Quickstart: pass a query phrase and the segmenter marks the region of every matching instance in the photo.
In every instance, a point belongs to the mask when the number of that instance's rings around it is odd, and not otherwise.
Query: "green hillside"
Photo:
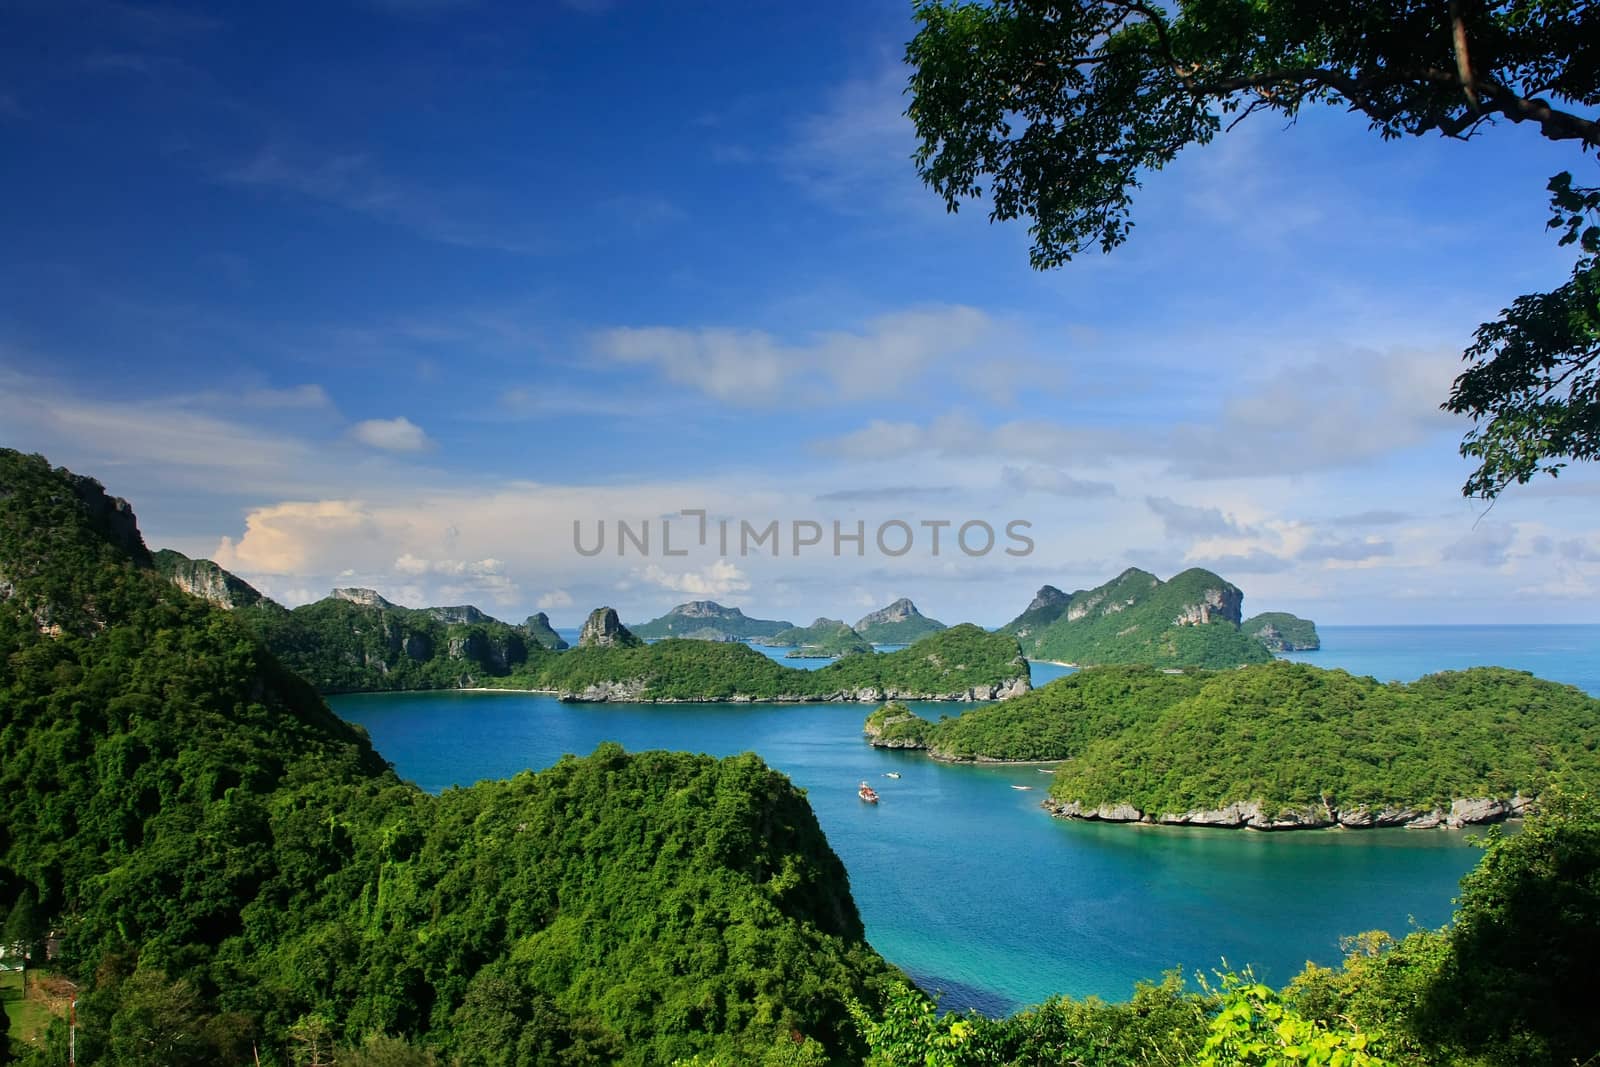
[[[855,624],[854,630],[872,644],[909,644],[929,634],[946,628],[944,623],[924,616],[912,601],[906,598],[901,598],[883,608],[866,615]]]
[[[1600,702],[1576,689],[1496,667],[1437,674],[1403,686],[1285,661],[1233,670],[1172,673],[1145,667],[1104,667],[1082,670],[1023,696],[934,722],[882,709],[864,727],[875,744],[925,748],[938,759],[1062,761],[1051,786],[1052,801],[1089,810],[1127,805],[1152,819],[1256,803],[1266,823],[1283,816],[1305,824],[1428,821],[1435,810],[1449,814],[1453,800],[1534,798],[1555,782],[1576,790],[1600,790]],[[1491,820],[1512,810],[1503,806],[1480,813]]]
[[[335,717],[308,684],[282,668],[238,616],[182,592],[154,569],[126,506],[39,458],[0,450],[0,795],[7,797],[0,839],[0,924],[28,940],[64,928],[63,968],[79,985],[79,1062],[184,1066],[306,1061],[310,1047],[352,1046],[380,1034],[426,1051],[447,1062],[664,1064],[702,1052],[745,1064],[801,1042],[852,1056],[859,1040],[846,1018],[850,999],[872,1001],[888,968],[865,943],[844,872],[798,790],[751,755],[724,760],[668,753],[627,754],[613,744],[544,772],[430,796],[393,776],[361,730]]]
[[[769,700],[884,699],[893,695],[906,699],[984,699],[1027,688],[1028,669],[1014,639],[967,624],[941,631],[895,653],[849,655],[814,671],[786,667],[745,644],[675,639],[640,646],[582,647],[545,658],[508,677],[493,679],[487,684],[502,687],[553,691],[569,699],[606,700]]]
[[[741,640],[771,636],[781,631],[793,628],[795,624],[784,620],[767,620],[748,617],[737,607],[726,607],[713,601],[692,601],[675,607],[662,616],[644,623],[628,627],[635,635],[646,640],[658,640],[675,637],[709,640]]]
[[[818,618],[809,626],[786,629],[768,638],[758,639],[752,643],[775,646],[794,646],[795,651],[788,654],[792,657],[834,658],[854,653],[872,653],[872,644],[841,620]]]
[[[1085,666],[1122,663],[1169,667],[1227,667],[1266,662],[1271,656],[1260,642],[1239,632],[1241,591],[1210,571],[1195,569],[1185,571],[1164,582],[1147,572],[1131,568],[1103,586],[1073,593],[1062,602],[1058,592],[1046,587],[1023,614],[1000,630],[1017,636],[1027,656]]]
[[[1272,652],[1299,651],[1315,651],[1321,648],[1320,637],[1313,622],[1285,612],[1266,612],[1242,621],[1240,628],[1243,633],[1260,641]]]

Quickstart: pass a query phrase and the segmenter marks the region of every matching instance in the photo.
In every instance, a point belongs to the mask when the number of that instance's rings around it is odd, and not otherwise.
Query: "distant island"
[[[1172,670],[1121,666],[1086,669],[1012,700],[933,723],[894,703],[880,708],[863,725],[874,746],[925,750],[935,759],[956,762],[1059,762],[1046,806],[1062,817],[1107,821],[1277,829],[1459,826],[1517,816],[1553,782],[1583,791],[1600,787],[1600,701],[1574,688],[1498,667],[1436,674],[1405,686],[1282,661],[1232,671]]]
[[[1240,624],[1241,632],[1260,641],[1271,652],[1317,651],[1322,647],[1314,622],[1285,612],[1268,612],[1251,617]]]
[[[871,644],[908,644],[929,634],[946,628],[945,623],[923,616],[909,598],[900,598],[883,608],[865,615],[855,625],[853,629]]]
[[[1019,695],[1030,688],[1028,665],[1013,638],[968,624],[942,630],[901,651],[882,654],[851,654],[815,671],[787,667],[745,644],[674,639],[645,644],[623,626],[609,607],[591,613],[576,650],[529,660],[510,675],[484,680],[487,687],[544,691],[569,701],[690,702],[804,702],[827,701],[877,702],[887,700],[988,701]]]
[[[675,637],[715,641],[737,641],[770,637],[782,631],[795,628],[790,621],[749,618],[738,607],[726,607],[714,601],[700,600],[678,605],[662,616],[630,628],[635,635],[648,641]]]
[[[1067,594],[1049,584],[1041,588],[1024,611],[1000,630],[1016,636],[1027,657],[1076,665],[1139,664],[1161,667],[1233,667],[1270,661],[1273,652],[1287,648],[1285,633],[1300,641],[1307,631],[1315,638],[1314,624],[1279,612],[1254,618],[1255,630],[1241,626],[1242,591],[1211,571],[1197,568],[1184,571],[1165,582],[1147,571],[1131,568],[1097,588]]]
[[[211,561],[192,559],[167,549],[153,557],[158,570],[180,588],[236,615],[286,665],[325,693],[473,687],[491,677],[508,674],[529,660],[567,648],[567,642],[556,634],[544,613],[535,614],[519,627],[494,619],[472,605],[410,609],[390,602],[372,589],[336,588],[327,598],[289,610]]]
[[[774,647],[793,646],[793,651],[787,652],[787,658],[837,658],[844,655],[873,652],[873,645],[859,633],[841,620],[818,618],[809,627],[795,627],[781,631],[770,637],[754,638],[751,643]]]

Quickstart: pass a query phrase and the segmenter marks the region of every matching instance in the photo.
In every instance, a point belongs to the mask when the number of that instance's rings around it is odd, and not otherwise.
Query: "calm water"
[[[1578,687],[1600,697],[1600,626],[1550,625],[1546,626],[1454,626],[1420,627],[1366,626],[1318,626],[1324,647],[1320,651],[1288,654],[1287,658],[1329,668],[1338,668],[1388,681],[1410,681],[1428,673],[1491,665],[1527,670],[1538,676]]]
[[[945,1005],[1003,1012],[1058,992],[1123,1000],[1136,982],[1176,965],[1190,971],[1250,963],[1269,981],[1284,982],[1309,961],[1336,963],[1339,937],[1375,927],[1397,932],[1446,922],[1459,878],[1478,857],[1466,834],[1428,831],[1320,832],[1279,835],[1069,823],[1048,817],[1038,807],[1051,778],[1035,768],[950,767],[914,754],[871,749],[859,735],[868,706],[568,705],[533,694],[426,693],[336,697],[339,712],[367,726],[380,750],[408,777],[430,791],[547,766],[566,753],[588,753],[602,740],[618,740],[630,749],[671,748],[725,755],[754,750],[804,788],[833,847],[843,859],[872,944],[930,989],[945,990]],[[1600,692],[1600,627],[1326,627],[1323,651],[1294,657],[1388,679],[1408,680],[1435,670],[1498,662]],[[874,808],[856,799],[855,784],[870,779],[884,799]],[[1036,685],[1067,672],[1047,664],[1034,665]],[[963,706],[920,704],[923,714],[957,714]]]

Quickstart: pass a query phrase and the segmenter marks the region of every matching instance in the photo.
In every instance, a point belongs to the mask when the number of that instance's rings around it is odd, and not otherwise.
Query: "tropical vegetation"
[[[836,658],[843,655],[873,652],[872,644],[859,633],[841,620],[818,618],[809,627],[795,627],[780,631],[770,637],[757,639],[753,643],[774,646],[793,646],[793,651],[787,654],[789,658]]]
[[[1270,652],[1301,651],[1315,651],[1321,648],[1320,637],[1312,620],[1302,618],[1286,612],[1265,612],[1244,620],[1240,625],[1241,632],[1261,642]]]
[[[1221,809],[1235,803],[1258,803],[1267,814],[1310,814],[1316,823],[1332,812],[1449,810],[1453,799],[1535,797],[1555,785],[1600,790],[1600,702],[1577,689],[1499,667],[1435,674],[1404,686],[1282,661],[1230,671],[1163,671],[1133,666],[1084,669],[1022,696],[933,723],[885,708],[868,718],[865,729],[947,760],[1066,761],[1055,770],[1050,800],[1091,809],[1129,805],[1148,817]]]
[[[907,598],[900,598],[889,605],[862,617],[854,626],[855,631],[872,644],[909,644],[929,634],[946,628],[946,624],[923,615],[912,601]]]
[[[1029,669],[1013,638],[967,624],[935,633],[908,648],[891,653],[848,655],[814,671],[787,667],[744,644],[672,638],[641,646],[584,646],[535,662],[525,670],[488,682],[494,686],[551,691],[566,698],[682,701],[872,699],[895,695],[907,699],[966,699],[975,691],[982,700],[1003,689],[1026,684]]]
[[[1272,657],[1263,643],[1239,629],[1242,592],[1212,572],[1197,568],[1184,571],[1165,582],[1148,572],[1131,567],[1107,584],[1066,595],[1047,586],[1023,614],[1000,629],[1017,637],[1028,657],[1081,665],[1136,663],[1162,667],[1228,667],[1265,662]]]
[[[794,624],[788,621],[751,618],[736,607],[726,607],[713,601],[692,601],[675,607],[658,618],[628,627],[637,636],[646,640],[657,640],[676,637],[709,640],[740,640],[769,637],[781,631],[793,628]]]
[[[0,451],[0,788],[7,799],[0,835],[0,926],[35,944],[58,930],[69,976],[79,985],[79,1060],[121,1064],[305,1063],[335,1047],[364,1046],[339,1062],[378,1056],[385,1038],[466,1063],[667,1063],[705,1051],[749,1063],[807,1041],[838,1055],[859,1047],[845,1007],[852,997],[871,1003],[890,970],[865,943],[845,875],[800,792],[752,755],[723,760],[672,753],[626,753],[613,744],[543,772],[431,796],[396,778],[359,729],[333,716],[310,686],[280,665],[238,616],[183,593],[155,571],[126,506],[40,458]],[[56,1044],[33,1060],[58,1063]]]

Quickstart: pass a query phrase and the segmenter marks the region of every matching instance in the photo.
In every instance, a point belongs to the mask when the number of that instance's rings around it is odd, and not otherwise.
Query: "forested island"
[[[977,701],[1003,699],[1029,690],[1029,669],[1013,638],[966,624],[939,631],[900,652],[851,654],[814,671],[787,667],[744,644],[671,639],[645,644],[619,623],[612,609],[596,609],[576,650],[528,660],[519,671],[484,681],[491,687],[545,691],[572,701],[771,701],[775,702],[917,700]]]
[[[718,641],[732,641],[771,637],[778,632],[795,628],[794,624],[785,620],[770,620],[747,617],[738,607],[726,607],[713,601],[699,600],[678,605],[658,618],[630,627],[631,631],[645,640],[658,640],[674,637]]]
[[[1532,800],[1554,785],[1581,791],[1600,789],[1600,702],[1575,688],[1495,667],[1437,674],[1403,686],[1285,661],[1230,671],[1165,671],[1137,666],[1085,669],[1013,700],[931,723],[894,704],[869,715],[864,728],[872,745],[925,749],[933,758],[951,761],[1060,761],[1046,804],[1059,815],[1084,819],[1276,829],[1393,826],[1458,826],[1522,815]]]
[[[947,627],[944,623],[924,616],[909,598],[900,598],[883,608],[863,616],[852,628],[871,644],[908,644]]]
[[[809,627],[795,627],[780,631],[769,637],[752,639],[751,643],[776,647],[793,646],[793,650],[787,654],[787,658],[832,658],[855,653],[871,653],[874,646],[857,631],[841,620],[818,618]]]
[[[181,588],[230,612],[287,666],[327,693],[454,688],[518,689],[547,692],[575,701],[787,701],[915,699],[965,701],[998,699],[1028,690],[1028,669],[1014,639],[969,626],[933,632],[929,644],[810,671],[785,667],[737,640],[671,638],[647,643],[622,624],[612,609],[597,609],[586,623],[579,648],[570,650],[541,613],[514,627],[469,606],[413,609],[395,605],[371,589],[337,588],[328,598],[288,611],[214,563],[163,550],[155,558],[159,571]],[[838,620],[820,620],[810,629],[789,628],[788,635],[829,659],[872,647]],[[700,602],[682,606],[699,615],[743,615],[736,610]]]
[[[1314,651],[1321,649],[1320,637],[1313,622],[1285,612],[1266,612],[1244,620],[1240,625],[1241,632],[1260,641],[1271,652]]]
[[[1099,587],[1067,594],[1052,586],[1042,587],[1025,610],[1000,630],[1016,636],[1028,657],[1083,666],[1132,663],[1161,667],[1230,667],[1267,662],[1272,656],[1267,643],[1241,628],[1242,591],[1216,574],[1196,567],[1163,581],[1147,571],[1131,568]]]

